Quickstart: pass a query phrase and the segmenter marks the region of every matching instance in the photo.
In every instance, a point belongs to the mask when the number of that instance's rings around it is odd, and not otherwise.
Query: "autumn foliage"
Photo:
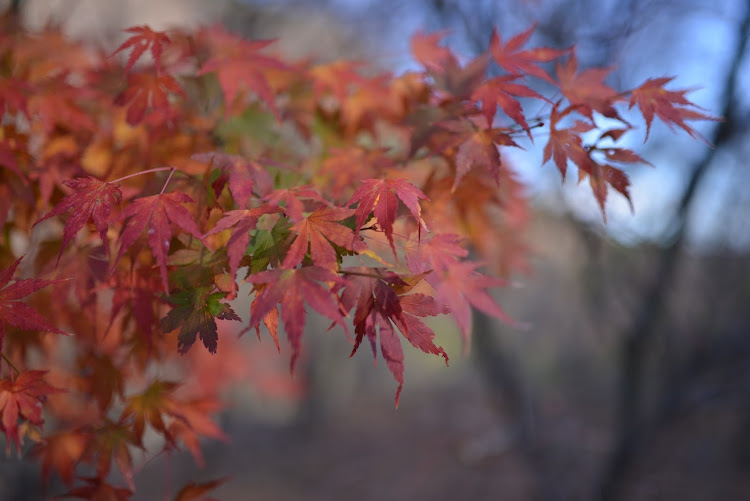
[[[187,449],[201,462],[200,438],[225,438],[211,417],[221,409],[220,390],[232,377],[214,377],[190,356],[201,349],[221,357],[225,344],[236,342],[220,334],[222,322],[290,346],[292,371],[303,349],[307,312],[316,312],[357,352],[362,343],[382,358],[397,382],[396,404],[404,384],[404,345],[449,359],[423,319],[444,314],[455,320],[468,346],[472,307],[512,323],[489,293],[511,272],[526,267],[522,230],[529,217],[523,188],[504,151],[537,145],[564,177],[571,164],[590,186],[603,214],[611,188],[629,200],[629,182],[623,168],[645,160],[617,143],[645,119],[645,139],[655,118],[698,137],[688,122],[706,117],[677,90],[667,90],[670,78],[649,79],[636,89],[616,90],[606,84],[608,69],[579,69],[574,49],[527,48],[532,28],[505,41],[494,32],[487,53],[466,62],[441,44],[442,34],[418,34],[412,38],[413,56],[423,69],[395,76],[350,60],[323,64],[279,59],[269,40],[247,40],[216,27],[191,33],[154,31],[145,26],[128,29],[128,38],[112,55],[71,42],[52,30],[30,35],[9,25],[0,34],[0,226],[0,418],[8,453],[31,443],[30,455],[41,463],[44,476],[56,475],[68,485],[70,498],[130,500],[134,493],[133,451],[146,450],[145,431],[156,433],[164,450]],[[249,321],[242,323],[234,302],[242,282],[250,284]],[[186,486],[175,499],[197,499],[220,482]],[[472,248],[482,263],[467,259]]]

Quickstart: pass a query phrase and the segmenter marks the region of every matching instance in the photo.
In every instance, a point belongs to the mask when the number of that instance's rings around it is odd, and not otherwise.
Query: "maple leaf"
[[[396,324],[406,339],[415,347],[426,353],[443,356],[447,366],[449,358],[444,349],[434,344],[435,332],[416,317],[433,316],[449,313],[449,309],[439,304],[433,297],[418,293],[414,293],[398,297],[402,312],[400,320],[396,319]]]
[[[533,25],[525,31],[513,37],[504,46],[497,30],[493,30],[490,41],[490,53],[497,64],[507,71],[512,74],[524,75],[528,74],[545,80],[550,83],[555,84],[554,80],[538,65],[551,61],[568,53],[570,49],[559,50],[548,48],[538,48],[526,50],[521,50],[537,26]]]
[[[435,269],[447,269],[458,263],[468,256],[468,252],[463,243],[465,239],[457,234],[436,234],[429,239],[418,242],[414,241],[410,241],[411,245],[407,246],[405,254],[407,265],[413,273],[427,273]],[[433,276],[427,275],[426,280],[431,281]]]
[[[290,221],[297,223],[303,219],[304,206],[302,199],[312,200],[325,205],[329,204],[311,185],[302,185],[286,189],[277,189],[265,196],[263,200],[270,204],[283,206],[285,214]]]
[[[350,206],[355,203],[359,202],[356,212],[356,234],[372,213],[376,217],[380,226],[384,231],[395,256],[396,252],[393,237],[393,224],[395,220],[399,199],[405,205],[417,222],[421,229],[428,230],[421,216],[421,208],[418,203],[420,199],[430,200],[421,190],[405,179],[364,179],[346,205]]]
[[[119,487],[115,487],[106,483],[102,477],[80,477],[87,485],[80,486],[76,487],[59,497],[64,498],[77,498],[86,500],[103,501],[130,501],[133,494],[131,490]]]
[[[428,35],[419,32],[411,38],[411,51],[415,58],[424,65],[434,79],[437,88],[446,92],[450,95],[460,99],[464,98],[471,94],[486,74],[488,59],[486,55],[481,55],[469,62],[463,67],[459,64],[458,60],[450,49],[438,45],[439,41],[447,34],[446,30]]]
[[[227,481],[230,477],[224,477],[222,478],[198,484],[194,482],[191,482],[187,484],[180,490],[175,498],[175,501],[217,501],[213,498],[204,497],[204,495]]]
[[[163,193],[134,200],[122,213],[121,219],[130,218],[124,228],[120,240],[120,249],[114,266],[139,237],[148,225],[148,242],[161,273],[163,289],[168,294],[169,288],[167,277],[167,257],[172,237],[170,223],[174,224],[196,238],[200,240],[202,236],[191,214],[182,204],[187,203],[195,203],[188,195],[179,192]]]
[[[23,330],[34,330],[50,332],[66,335],[67,333],[59,329],[40,316],[38,312],[26,304],[18,301],[18,300],[52,284],[63,282],[65,280],[53,280],[31,279],[16,280],[13,284],[8,285],[14,274],[16,269],[23,258],[23,255],[9,267],[0,271],[0,348],[2,347],[2,343],[5,332],[5,323],[9,324]]]
[[[58,473],[63,482],[68,486],[72,485],[76,464],[82,459],[90,437],[78,430],[65,430],[44,437],[44,441],[36,445],[32,451],[32,456],[41,457],[42,465],[42,478],[47,482],[53,470]]]
[[[10,455],[11,443],[15,445],[20,454],[21,437],[19,436],[18,419],[25,419],[34,426],[41,427],[43,423],[42,414],[42,403],[46,401],[47,395],[63,391],[46,383],[43,378],[47,371],[32,371],[24,370],[14,378],[8,378],[0,379],[0,430],[6,435],[6,454]]]
[[[149,271],[139,267],[128,274],[116,274],[110,283],[113,290],[112,304],[108,329],[112,326],[115,319],[125,305],[130,304],[126,310],[133,318],[149,350],[153,347],[153,326],[155,322],[154,305],[159,303],[159,298],[157,294],[160,280]]]
[[[6,111],[12,113],[19,111],[27,113],[27,102],[31,89],[28,83],[21,79],[14,77],[5,77],[0,82],[0,110]]]
[[[178,419],[174,419],[168,429],[169,434],[176,439],[180,439],[193,456],[198,466],[205,467],[205,462],[201,451],[199,437],[209,437],[227,442],[228,438],[210,417],[210,415],[220,411],[222,406],[216,397],[205,397],[177,401]]]
[[[228,304],[219,301],[227,295],[222,292],[209,293],[207,288],[198,288],[193,290],[181,291],[169,297],[168,301],[176,306],[161,321],[161,329],[165,332],[170,332],[179,327],[180,331],[178,337],[178,351],[182,354],[187,353],[198,335],[210,353],[216,353],[218,339],[216,318],[226,320],[241,320]]]
[[[331,291],[318,283],[341,283],[342,279],[330,270],[316,266],[309,266],[296,269],[279,269],[260,272],[248,277],[247,281],[256,285],[263,284],[267,286],[257,293],[255,307],[251,312],[250,325],[257,328],[261,320],[280,303],[281,315],[292,349],[290,368],[293,372],[300,353],[301,339],[306,321],[305,302],[311,306],[314,310],[346,328],[342,321],[342,314]]]
[[[121,367],[116,366],[111,357],[104,354],[99,354],[90,352],[78,358],[77,364],[81,375],[80,380],[81,388],[95,398],[100,409],[103,413],[109,408],[115,395],[123,397],[125,382],[125,375]]]
[[[440,31],[430,34],[426,34],[422,32],[418,32],[413,35],[410,42],[411,47],[411,51],[415,58],[430,71],[440,73],[444,73],[448,67],[457,66],[458,62],[454,54],[449,48],[438,45],[439,43],[448,33],[447,31]]]
[[[131,431],[127,425],[113,422],[106,418],[103,424],[95,428],[84,452],[84,458],[91,456],[97,456],[97,476],[103,480],[109,475],[113,461],[117,466],[129,487],[134,490],[132,458],[130,452],[129,447],[137,445],[134,441]]]
[[[54,209],[35,222],[32,227],[54,216],[63,214],[74,208],[73,213],[66,223],[64,228],[61,248],[57,260],[58,264],[63,251],[72,239],[83,227],[87,221],[91,218],[103,242],[106,255],[109,256],[109,248],[106,236],[113,205],[120,205],[122,196],[119,186],[90,177],[62,181],[62,183],[76,191],[61,200]]]
[[[229,189],[237,205],[242,208],[246,207],[251,198],[257,196],[263,197],[268,195],[273,188],[273,182],[268,172],[268,165],[261,161],[250,161],[241,156],[215,152],[192,154],[191,158],[198,161],[212,164],[227,174],[229,179]]]
[[[512,119],[526,131],[529,138],[533,141],[529,127],[524,115],[521,105],[513,96],[524,97],[532,97],[549,102],[550,101],[527,86],[512,82],[521,77],[517,75],[506,75],[484,81],[474,92],[471,97],[473,101],[482,101],[482,111],[489,125],[492,125],[497,105]]]
[[[243,88],[247,88],[255,93],[269,108],[279,120],[281,119],[275,103],[275,93],[269,82],[265,72],[269,70],[291,71],[289,67],[277,59],[258,52],[272,43],[276,40],[256,40],[250,41],[235,37],[226,37],[230,39],[223,44],[221,54],[211,57],[201,68],[196,75],[200,76],[209,73],[216,72],[224,95],[226,106],[226,111],[228,115],[236,100],[242,93]]]
[[[676,77],[661,77],[663,78],[648,79],[642,85],[631,91],[629,109],[636,105],[640,108],[646,122],[647,130],[644,141],[648,139],[651,124],[655,115],[663,121],[671,128],[675,125],[687,132],[691,137],[700,139],[706,142],[705,138],[684,122],[688,120],[717,120],[717,118],[698,112],[690,108],[700,108],[684,97],[691,90],[687,89],[674,91],[666,90],[665,86]]]
[[[345,101],[348,93],[351,86],[364,81],[364,79],[357,71],[364,64],[354,61],[345,61],[341,60],[325,64],[316,65],[309,70],[309,74],[313,83],[313,89],[316,99],[320,99],[326,91],[331,92],[341,104]]]
[[[227,254],[229,259],[230,273],[231,278],[234,279],[242,259],[246,254],[246,250],[250,240],[250,230],[255,229],[259,219],[262,215],[281,212],[282,208],[272,205],[266,204],[259,207],[251,209],[227,211],[217,225],[207,233],[204,238],[228,229],[234,227],[230,237],[226,244]]]
[[[175,442],[169,433],[162,415],[178,416],[176,403],[173,394],[179,385],[175,383],[156,379],[143,392],[132,396],[127,399],[126,405],[121,414],[119,422],[125,422],[132,418],[133,428],[133,437],[136,444],[142,447],[142,440],[147,422],[157,431],[164,435],[165,439],[171,443]]]
[[[497,304],[486,290],[491,287],[503,286],[505,282],[480,274],[476,270],[480,263],[466,262],[460,262],[441,270],[435,270],[433,274],[437,301],[452,313],[457,322],[464,340],[465,351],[468,352],[472,324],[471,307],[472,306],[511,325],[515,323]]]
[[[403,374],[404,370],[404,358],[403,349],[400,340],[391,323],[379,316],[378,321],[381,353],[386,362],[387,366],[399,385],[396,392],[395,399],[395,407],[398,408],[400,395],[403,388],[404,380]]]
[[[114,51],[109,57],[112,57],[120,52],[131,48],[133,49],[128,59],[125,69],[125,73],[129,72],[135,63],[144,53],[149,47],[158,75],[161,71],[161,57],[164,45],[170,43],[171,41],[165,32],[151,30],[150,26],[144,25],[129,28],[123,31],[133,34]]]
[[[185,97],[184,91],[173,77],[167,74],[136,73],[128,76],[128,86],[113,100],[116,106],[128,106],[126,117],[127,123],[134,127],[142,122],[149,107],[156,112],[168,115],[170,110],[169,93]]]
[[[350,357],[355,354],[365,336],[369,339],[374,358],[377,359],[378,333],[381,353],[390,371],[399,384],[394,402],[397,408],[404,381],[403,351],[400,340],[393,327],[394,323],[411,344],[425,352],[443,356],[447,363],[448,357],[444,350],[433,343],[435,333],[415,316],[431,316],[448,312],[432,299],[419,293],[400,297],[396,290],[407,292],[425,275],[407,278],[413,283],[409,283],[395,273],[379,268],[358,267],[341,270],[347,275],[341,296],[341,303],[345,311],[355,308],[353,320],[356,336]]]
[[[39,123],[46,134],[51,134],[58,127],[73,131],[86,131],[95,132],[98,127],[90,112],[82,107],[83,103],[96,102],[99,96],[92,87],[74,86],[67,81],[68,74],[61,74],[34,86],[34,92],[30,95],[28,103],[28,116],[35,120],[31,123]]]
[[[548,141],[544,148],[542,164],[543,164],[553,159],[564,180],[566,175],[567,167],[567,162],[569,158],[580,167],[590,163],[589,152],[584,148],[580,134],[591,130],[595,127],[588,123],[577,121],[572,128],[562,129],[557,128],[557,124],[563,116],[566,110],[562,114],[558,109],[559,101],[553,108],[550,115],[550,133]]]
[[[294,225],[291,231],[296,231],[298,235],[290,247],[282,266],[286,268],[293,268],[300,264],[308,250],[308,239],[311,259],[315,265],[336,270],[338,259],[337,252],[333,245],[356,252],[364,249],[365,245],[356,237],[354,231],[338,222],[352,216],[356,211],[345,208],[329,208],[321,207]]]
[[[481,168],[490,174],[495,183],[499,185],[501,176],[501,157],[498,149],[498,145],[518,146],[508,134],[502,129],[490,128],[486,129],[477,127],[469,121],[464,120],[459,122],[449,122],[443,125],[447,129],[457,133],[457,137],[461,140],[455,155],[456,173],[451,191],[455,192],[460,182],[472,168]]]
[[[632,202],[630,198],[629,190],[630,182],[627,176],[622,170],[610,165],[597,163],[592,161],[588,165],[586,170],[583,169],[579,170],[579,181],[581,182],[588,178],[590,186],[599,205],[605,222],[606,218],[605,204],[608,192],[607,185],[611,185],[617,191],[623,195],[628,201],[632,211],[633,209]]]
[[[579,72],[576,54],[572,54],[564,64],[557,63],[557,70],[558,84],[562,93],[576,109],[579,113],[593,120],[592,112],[595,111],[609,118],[621,119],[612,105],[620,99],[618,92],[602,82],[611,70],[604,68],[592,68]]]
[[[398,295],[390,285],[404,286],[408,285],[395,273],[379,268],[358,267],[341,270],[348,276],[341,297],[341,304],[346,312],[355,306],[355,313],[352,321],[355,328],[356,339],[350,356],[354,356],[366,334],[370,341],[374,356],[376,357],[376,346],[375,327],[381,319],[385,321],[394,320],[402,321],[402,311]]]
[[[626,198],[632,207],[629,191],[630,180],[620,168],[598,162],[591,156],[598,153],[603,153],[608,160],[619,163],[643,163],[650,164],[630,150],[619,148],[601,148],[593,146],[584,147],[580,134],[591,131],[594,127],[591,123],[578,121],[570,129],[558,129],[556,126],[560,118],[565,112],[559,113],[555,104],[550,117],[550,134],[548,142],[544,149],[543,164],[553,158],[564,179],[566,172],[568,159],[574,162],[579,170],[579,182],[588,178],[593,193],[600,207],[604,221],[606,222],[605,204],[608,192],[607,184],[611,186]],[[622,135],[615,132],[608,131],[600,135],[599,140],[606,138],[618,138]]]
[[[274,267],[280,267],[283,260],[287,254],[292,237],[290,229],[292,225],[286,218],[278,218],[270,229],[265,228],[257,230],[255,234],[252,238],[248,250],[252,257],[249,268],[249,274],[253,274],[265,270],[270,265]]]

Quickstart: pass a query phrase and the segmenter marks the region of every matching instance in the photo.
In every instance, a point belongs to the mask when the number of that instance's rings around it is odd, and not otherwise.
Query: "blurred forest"
[[[231,443],[205,443],[206,468],[198,469],[189,457],[158,457],[136,479],[140,499],[163,499],[169,476],[201,480],[229,474],[233,478],[215,492],[220,500],[432,499],[573,500],[750,500],[750,197],[746,191],[750,175],[746,160],[750,143],[750,1],[744,0],[429,0],[230,2],[132,0],[104,8],[110,2],[32,0],[15,2],[29,26],[61,22],[71,35],[114,45],[121,27],[148,22],[159,28],[176,21],[184,26],[220,21],[252,37],[279,36],[289,53],[323,58],[364,57],[396,72],[408,67],[407,44],[412,31],[449,29],[448,43],[467,57],[485,47],[494,26],[507,38],[536,22],[535,45],[562,48],[577,44],[581,66],[615,67],[610,84],[626,89],[651,76],[679,75],[677,87],[702,88],[690,96],[723,121],[704,124],[700,130],[712,147],[656,127],[647,150],[629,145],[656,166],[632,170],[635,215],[623,200],[611,201],[609,225],[603,224],[590,194],[582,198],[572,178],[561,188],[559,176],[530,142],[524,155],[511,158],[528,171],[534,205],[526,238],[532,255],[528,272],[511,274],[515,286],[502,291],[500,301],[508,313],[529,325],[528,330],[513,329],[477,314],[471,355],[463,357],[454,325],[436,326],[441,342],[451,354],[451,366],[407,352],[407,385],[397,412],[392,405],[392,383],[384,366],[373,370],[367,357],[348,358],[349,347],[327,338],[324,325],[312,326],[306,339],[306,368],[290,379],[284,356],[250,336],[240,342],[251,362],[243,373],[244,382],[226,396],[231,407],[221,419]],[[34,470],[10,457],[0,466],[0,499],[12,501],[42,498]],[[97,18],[95,26],[81,17],[85,12]]]

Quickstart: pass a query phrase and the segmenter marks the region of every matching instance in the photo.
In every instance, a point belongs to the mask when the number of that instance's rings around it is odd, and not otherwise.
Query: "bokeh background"
[[[139,500],[165,499],[187,480],[201,481],[231,475],[214,496],[223,500],[453,500],[750,500],[750,164],[750,0],[296,0],[244,2],[189,0],[5,0],[3,9],[16,3],[25,24],[35,30],[52,23],[72,37],[114,48],[123,39],[122,28],[147,23],[156,28],[220,22],[252,38],[279,37],[280,48],[292,57],[362,58],[387,71],[400,72],[415,67],[408,51],[409,36],[417,30],[449,30],[446,43],[468,58],[485,49],[494,26],[507,38],[537,24],[532,44],[563,48],[576,44],[581,66],[613,67],[608,84],[623,90],[637,86],[647,78],[675,75],[674,88],[693,88],[689,98],[723,121],[696,124],[711,146],[655,123],[648,144],[643,145],[644,123],[627,145],[655,165],[630,168],[635,214],[617,194],[610,196],[606,226],[590,191],[576,185],[574,174],[563,184],[553,165],[542,166],[538,145],[524,144],[526,151],[509,157],[525,180],[534,209],[526,237],[532,252],[531,272],[512,276],[514,286],[498,292],[505,311],[530,327],[518,331],[477,314],[471,352],[464,357],[455,325],[434,322],[441,343],[451,355],[451,367],[412,349],[407,352],[406,383],[398,411],[393,408],[394,384],[384,365],[374,368],[364,352],[350,360],[349,346],[314,322],[306,336],[304,368],[292,379],[286,371],[288,356],[250,336],[223,346],[224,359],[194,353],[195,363],[214,364],[217,373],[240,381],[226,396],[229,409],[218,418],[231,441],[205,443],[206,466],[200,469],[188,455],[150,458],[136,477]],[[0,467],[0,500],[42,499],[61,492],[54,483],[45,492],[37,485],[38,471],[23,461],[8,457]]]

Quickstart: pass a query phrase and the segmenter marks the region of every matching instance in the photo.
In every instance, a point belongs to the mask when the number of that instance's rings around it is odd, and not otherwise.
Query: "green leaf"
[[[210,353],[216,353],[218,341],[217,327],[215,319],[241,320],[228,304],[220,302],[227,294],[220,292],[208,294],[208,288],[203,287],[197,289],[181,291],[169,297],[168,301],[176,306],[161,321],[161,327],[164,332],[171,332],[179,327],[180,331],[178,335],[178,351],[183,354],[187,352],[199,336],[203,343]]]

